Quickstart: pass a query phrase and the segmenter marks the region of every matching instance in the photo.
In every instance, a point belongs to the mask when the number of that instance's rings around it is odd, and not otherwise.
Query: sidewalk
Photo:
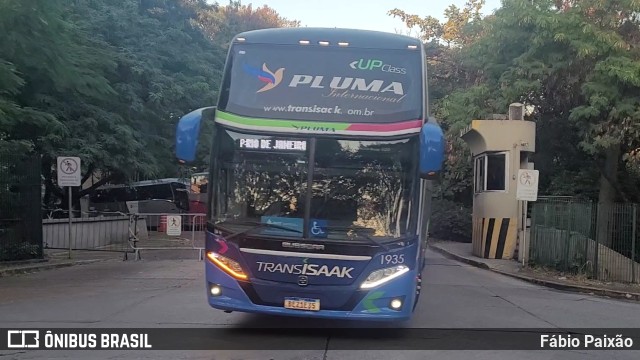
[[[25,261],[4,262],[0,262],[0,278],[8,276],[24,274],[71,266],[87,264],[98,262],[114,260],[118,260],[122,261],[124,257],[124,253],[89,251],[73,251],[71,260],[68,257],[68,251],[62,250],[45,250],[45,254],[44,259],[37,259]],[[132,260],[134,254],[127,254]]]
[[[609,297],[640,301],[640,286],[636,285],[604,282],[552,271],[527,267],[523,268],[522,264],[514,260],[490,259],[480,258],[472,255],[472,244],[446,241],[433,240],[430,244],[431,248],[449,258],[491,271],[541,285],[561,290],[578,292]]]

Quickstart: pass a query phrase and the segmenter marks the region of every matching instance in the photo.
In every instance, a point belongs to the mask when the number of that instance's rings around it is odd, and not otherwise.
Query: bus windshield
[[[421,53],[413,51],[326,47],[261,44],[235,44],[231,51],[229,64],[231,68],[227,69],[219,109],[228,112],[247,117],[281,119],[379,123],[421,119],[423,107]]]
[[[414,217],[417,209],[413,200],[416,183],[415,169],[416,163],[417,137],[392,141],[367,141],[326,139],[284,138],[267,135],[249,135],[221,129],[219,148],[219,169],[212,207],[215,223],[265,223],[288,227],[298,231],[264,229],[255,233],[273,236],[301,237],[305,215],[309,218],[309,237],[330,240],[374,240],[396,239],[415,231]],[[315,153],[313,164],[309,162],[312,149]],[[311,173],[311,187],[308,187],[309,173]]]

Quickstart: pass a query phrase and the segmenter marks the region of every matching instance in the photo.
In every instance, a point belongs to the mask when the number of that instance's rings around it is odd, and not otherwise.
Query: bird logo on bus
[[[255,93],[265,92],[274,88],[280,84],[283,78],[285,68],[280,68],[273,73],[267,66],[264,62],[261,69],[257,68],[244,63],[244,68],[245,72],[258,78],[261,82],[266,83],[263,87]]]

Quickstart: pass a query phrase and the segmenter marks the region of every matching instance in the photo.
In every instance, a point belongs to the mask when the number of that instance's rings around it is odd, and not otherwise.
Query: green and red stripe
[[[354,123],[349,125],[346,130],[357,131],[365,131],[382,132],[397,131],[411,129],[415,128],[419,129],[422,124],[422,120],[411,120],[395,123],[384,124],[362,123]]]
[[[225,124],[245,129],[258,130],[274,131],[278,130],[286,132],[305,133],[326,133],[375,134],[385,135],[391,133],[408,133],[418,132],[422,125],[422,120],[412,120],[393,123],[382,124],[376,123],[354,123],[332,122],[273,119],[264,119],[245,117],[217,110],[216,115],[216,121]],[[309,129],[299,129],[308,127],[314,128],[317,130]]]

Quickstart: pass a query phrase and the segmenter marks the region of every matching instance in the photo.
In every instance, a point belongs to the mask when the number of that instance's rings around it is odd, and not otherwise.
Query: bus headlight
[[[239,263],[231,259],[221,255],[214,252],[208,252],[207,255],[208,259],[210,260],[221,269],[236,279],[245,280],[248,278],[241,267]]]
[[[210,287],[210,294],[213,296],[218,296],[220,295],[222,291],[220,286],[216,284],[211,284]]]
[[[399,265],[392,267],[388,268],[380,269],[373,271],[361,285],[360,289],[369,289],[380,285],[400,276],[405,273],[409,271],[408,267],[404,265]]]

